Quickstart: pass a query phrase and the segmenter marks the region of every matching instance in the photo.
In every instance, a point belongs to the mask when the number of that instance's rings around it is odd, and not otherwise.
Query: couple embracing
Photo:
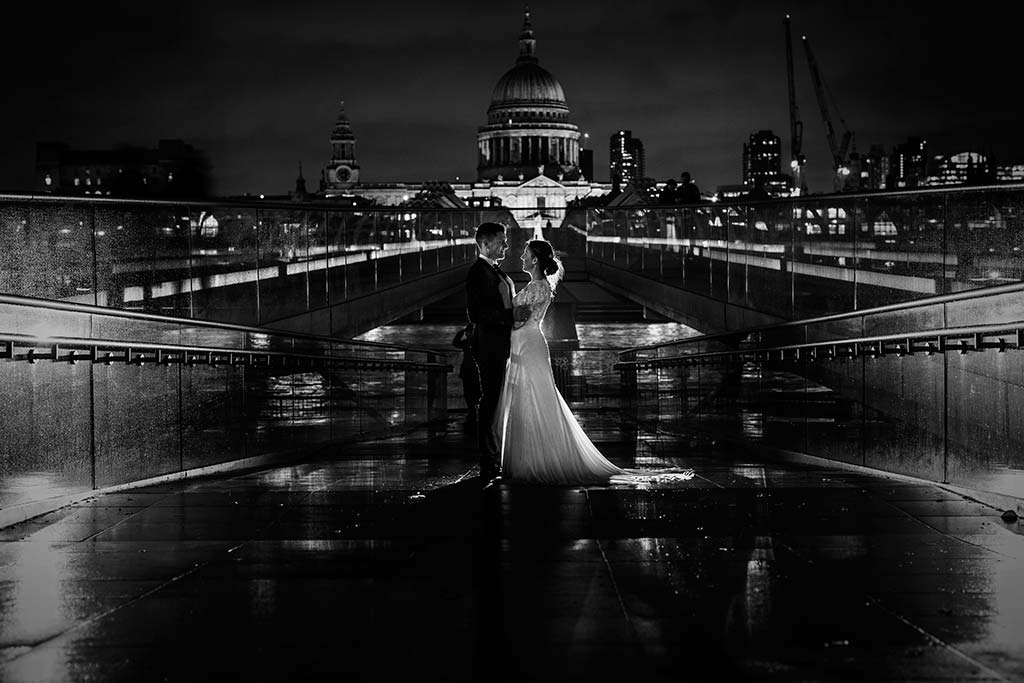
[[[488,221],[476,228],[477,259],[468,272],[466,284],[468,318],[473,327],[471,350],[479,370],[481,394],[478,409],[478,430],[481,478],[487,484],[507,480],[556,485],[594,485],[642,483],[691,479],[693,470],[668,469],[643,471],[623,469],[608,461],[590,440],[555,386],[546,339],[540,326],[565,271],[548,241],[535,239],[528,241],[520,258],[522,271],[530,274],[530,282],[517,294],[512,279],[499,267],[509,248],[504,226]]]

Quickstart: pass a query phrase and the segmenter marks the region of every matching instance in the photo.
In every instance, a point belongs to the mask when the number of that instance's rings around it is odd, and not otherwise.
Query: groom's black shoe
[[[485,483],[482,489],[484,491],[489,491],[497,487],[502,482],[500,475],[492,477],[488,480],[485,480]]]

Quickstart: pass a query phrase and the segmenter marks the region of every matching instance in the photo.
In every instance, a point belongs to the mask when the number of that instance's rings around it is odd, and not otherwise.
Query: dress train
[[[555,386],[547,343],[539,326],[554,294],[547,279],[533,281],[515,296],[515,306],[530,305],[531,317],[512,333],[510,357],[495,419],[494,427],[501,452],[502,476],[511,480],[556,485],[618,485],[631,486],[662,485],[689,480],[695,476],[693,470],[677,468],[651,470],[619,468],[605,458],[582,429],[568,405]]]

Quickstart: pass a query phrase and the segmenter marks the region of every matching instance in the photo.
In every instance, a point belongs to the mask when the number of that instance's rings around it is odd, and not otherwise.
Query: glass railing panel
[[[328,234],[327,230],[328,220],[325,210],[317,209],[306,211],[306,220],[305,247],[307,256],[308,306],[310,311],[317,311],[329,306],[330,298],[328,270],[329,258]],[[316,327],[312,329],[327,329],[324,327]]]
[[[807,448],[808,426],[808,417],[804,412],[808,405],[808,398],[811,394],[804,375],[805,362],[791,360],[763,365],[745,365],[741,371],[738,379],[742,384],[742,405],[745,411],[738,417],[749,425],[761,424],[761,442],[774,447],[802,452]]]
[[[191,278],[193,317],[203,320],[249,325],[259,324],[259,233],[262,219],[255,208],[227,206],[222,207],[209,206],[201,208],[190,207],[190,221],[198,225],[204,215],[213,215],[217,222],[216,232],[209,230],[204,238],[201,231],[191,244]]]
[[[380,261],[376,257],[377,252],[362,252],[367,260],[359,262],[350,262],[345,269],[347,299],[359,297],[377,291],[381,281],[378,276]]]
[[[382,368],[381,370],[367,370],[360,373],[358,379],[359,393],[357,402],[360,434],[375,434],[388,432],[405,424],[405,404],[404,391],[405,371]]]
[[[742,306],[747,305],[751,271],[761,266],[756,257],[750,256],[755,250],[752,245],[760,238],[758,228],[764,224],[763,219],[759,224],[756,210],[760,207],[744,207],[737,219],[730,223],[727,231],[728,245],[728,260],[726,264],[727,284],[726,298],[729,302]]]
[[[246,394],[247,381],[257,370],[248,367],[244,370],[205,366],[181,367],[181,401],[180,414],[181,462],[184,470],[242,459],[249,456],[248,437],[260,425],[246,411],[254,404],[254,397]]]
[[[361,222],[368,219],[360,211],[359,215],[328,211],[325,215],[326,227],[322,240],[325,248],[324,256],[326,269],[325,277],[326,281],[325,287],[327,299],[331,305],[344,301],[348,296],[346,271],[351,254],[356,254],[360,260],[365,259],[365,252],[350,252]]]
[[[1004,352],[990,351],[985,353],[949,354],[947,360],[948,394],[947,444],[948,452],[947,479],[951,484],[995,492],[1004,495],[1024,498],[1024,434],[1021,427],[1024,423],[1024,389],[1018,379],[1024,374],[1024,359],[1019,351]]]
[[[195,214],[196,224],[190,211],[185,207],[137,203],[124,204],[97,204],[93,210],[95,225],[95,255],[97,279],[97,303],[115,308],[180,317],[192,317],[191,287],[192,277],[190,260],[193,242],[203,244],[216,221],[212,214],[201,212]]]
[[[379,215],[378,224],[383,248],[375,252],[377,287],[385,287],[392,286],[401,281],[401,253],[411,247],[415,226],[415,213],[410,212],[398,213],[385,212]]]
[[[945,277],[944,228],[946,195],[942,193],[894,195],[866,199],[862,220],[858,221],[857,254],[853,273],[856,280],[856,308],[861,309],[923,298],[943,293]]]
[[[863,360],[843,358],[822,362],[812,362],[804,363],[806,383],[806,403],[804,407],[806,418],[806,437],[805,452],[826,459],[858,465],[864,465],[863,445],[865,438],[865,408],[862,399],[864,393]]]
[[[665,224],[662,211],[655,209],[637,210],[634,219],[637,225],[637,235],[644,248],[640,256],[641,266],[641,274],[659,282],[663,281],[663,263],[665,240]]]
[[[792,286],[792,310],[790,318],[804,318],[853,310],[857,302],[855,260],[860,232],[861,214],[857,200],[832,196],[828,200],[810,201],[784,207],[792,211],[792,216],[778,216],[778,222],[782,224],[791,217],[793,239],[788,266],[791,270]]]
[[[371,290],[375,284],[374,276],[375,270],[373,265],[370,261],[371,255],[379,249],[379,242],[375,225],[377,218],[376,214],[362,211],[346,212],[332,212],[328,213],[327,245],[328,249],[328,292],[332,304],[340,303],[348,298]]]
[[[22,264],[12,264],[18,281],[13,288],[5,293],[93,305],[99,304],[95,286],[95,276],[92,208],[89,204],[56,202],[31,203],[26,221],[18,232],[24,249],[31,252]]]
[[[110,365],[96,364],[93,371],[92,390],[94,394],[95,458],[96,487],[103,487],[177,471],[181,469],[181,418],[179,402],[182,398],[178,366],[141,366],[116,363]]]
[[[922,356],[908,359],[890,356],[863,361],[864,385],[862,399],[866,407],[864,418],[864,465],[942,482],[943,476],[944,440],[943,417],[945,412],[943,356]]]
[[[710,214],[714,212],[713,208],[682,207],[680,212],[682,252],[681,261],[684,283],[684,289],[698,294],[709,295],[711,283],[711,264],[708,252],[710,236],[708,225]]]
[[[414,370],[404,371],[404,419],[407,426],[411,426],[427,423],[431,418],[429,403],[430,384],[427,372]]]
[[[18,296],[45,297],[56,294],[55,283],[48,282],[52,276],[49,248],[50,238],[45,226],[29,226],[33,206],[27,203],[0,202],[0,292]]]
[[[291,446],[302,445],[302,441],[297,438],[292,429],[293,421],[298,407],[297,394],[293,374],[258,367],[248,368],[244,375],[244,391],[245,401],[244,418],[246,426],[245,435],[245,446],[247,457],[263,456],[287,450]]]
[[[446,229],[438,211],[433,211],[417,208],[413,213],[414,218],[412,240],[413,244],[422,244],[428,248],[432,248],[447,239]]]
[[[423,274],[437,271],[438,253],[436,249],[430,248],[426,251],[419,250],[403,253],[395,257],[398,262],[398,273],[397,282],[405,282],[413,280],[419,277]]]
[[[952,292],[1024,281],[1024,196],[1021,192],[989,188],[946,198],[946,292]]]
[[[310,309],[308,272],[310,264],[310,254],[308,246],[308,235],[307,212],[301,209],[295,210],[273,208],[260,210],[257,233],[258,245],[258,280],[261,324],[266,324],[300,314]]]
[[[82,493],[92,488],[92,407],[89,390],[91,369],[87,363],[70,365],[43,362],[34,365],[4,361],[0,369],[3,373],[3,389],[0,393],[0,411],[5,417],[0,420],[0,435],[2,470],[0,478],[0,508],[67,495]]]

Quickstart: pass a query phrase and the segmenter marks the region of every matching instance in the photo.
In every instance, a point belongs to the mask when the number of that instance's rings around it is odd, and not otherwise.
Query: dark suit
[[[468,320],[475,325],[472,340],[473,355],[479,370],[481,394],[477,413],[478,437],[480,449],[481,476],[488,480],[499,473],[500,457],[496,436],[492,426],[510,352],[510,338],[514,320],[511,305],[512,281],[481,258],[477,259],[468,272],[466,283]]]

